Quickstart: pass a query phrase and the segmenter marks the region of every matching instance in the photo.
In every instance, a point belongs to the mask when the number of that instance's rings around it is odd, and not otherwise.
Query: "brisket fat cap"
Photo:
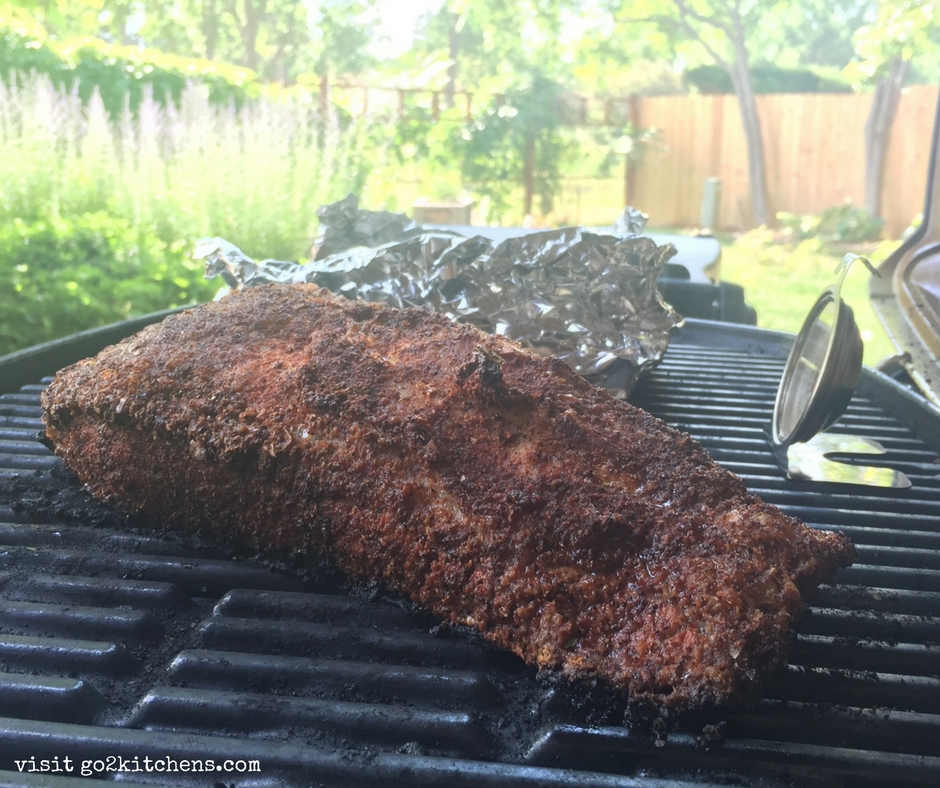
[[[539,667],[611,684],[632,698],[674,710],[695,708],[749,697],[763,676],[783,663],[790,623],[803,607],[802,597],[854,559],[854,547],[840,534],[813,530],[747,493],[740,479],[715,464],[693,439],[585,381],[563,364],[433,313],[346,300],[310,285],[274,285],[243,290],[173,317],[60,372],[43,395],[44,420],[57,452],[96,496],[141,514],[155,524],[210,532],[257,549],[326,555],[356,582],[380,582],[404,594],[445,621],[477,628],[485,638]]]

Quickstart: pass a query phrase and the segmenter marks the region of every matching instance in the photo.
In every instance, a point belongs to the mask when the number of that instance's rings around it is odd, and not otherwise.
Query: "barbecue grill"
[[[820,589],[793,636],[789,665],[766,686],[763,700],[747,710],[714,712],[680,720],[633,721],[623,701],[596,689],[569,686],[537,673],[469,633],[449,630],[380,591],[350,593],[341,583],[179,536],[144,530],[88,497],[39,441],[39,393],[53,371],[141,328],[148,317],[26,351],[0,367],[0,460],[0,771],[0,785],[75,785],[84,769],[88,776],[173,785],[522,786],[937,786],[940,772],[940,414],[901,384],[866,369],[847,411],[831,430],[877,439],[888,451],[880,461],[907,473],[913,485],[905,491],[788,480],[775,459],[766,431],[792,337],[747,326],[686,320],[663,361],[633,392],[630,400],[699,439],[718,462],[744,477],[749,489],[816,528],[844,530],[858,546],[859,561]],[[55,773],[20,773],[45,764]],[[224,772],[202,771],[211,763],[229,767]]]

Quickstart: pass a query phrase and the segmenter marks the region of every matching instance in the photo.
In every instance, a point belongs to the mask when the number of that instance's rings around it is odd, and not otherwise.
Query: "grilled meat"
[[[748,695],[764,675],[782,663],[790,624],[803,606],[802,596],[852,560],[855,550],[842,535],[813,530],[747,493],[740,479],[716,465],[692,439],[584,381],[558,360],[542,358],[505,340],[422,310],[403,310],[337,298],[311,285],[255,287],[175,316],[61,372],[42,397],[48,436],[69,467],[99,497],[141,513],[154,523],[230,536],[251,547],[328,555],[355,581],[378,581],[405,594],[443,620],[476,628],[488,639],[540,668],[607,682],[632,697],[674,709],[699,707]]]

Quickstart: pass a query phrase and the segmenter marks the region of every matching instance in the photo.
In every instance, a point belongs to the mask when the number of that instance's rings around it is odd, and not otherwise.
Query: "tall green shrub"
[[[56,90],[48,78],[34,77],[20,85],[0,85],[0,329],[0,353],[132,315],[208,298],[218,286],[202,282],[201,269],[189,257],[199,237],[221,235],[255,257],[306,258],[317,230],[316,207],[362,187],[370,166],[372,145],[383,144],[381,129],[325,121],[303,101],[277,104],[260,100],[237,109],[212,105],[206,86],[184,88],[178,106],[163,107],[146,94],[134,116],[126,109],[115,124],[97,94],[84,107],[79,97]]]
[[[144,227],[134,227],[126,220],[98,212],[67,218],[57,216],[28,222],[18,218],[0,223],[0,355],[27,346],[92,327],[175,306],[210,299],[218,286],[205,280],[200,267],[182,243],[168,244]]]

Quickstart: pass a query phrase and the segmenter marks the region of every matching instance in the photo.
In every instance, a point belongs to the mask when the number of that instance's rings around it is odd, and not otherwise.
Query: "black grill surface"
[[[45,380],[0,397],[0,769],[0,785],[84,785],[82,770],[91,776],[158,785],[521,786],[937,786],[940,781],[940,472],[937,453],[938,416],[894,384],[866,371],[860,390],[835,429],[878,439],[888,451],[883,462],[906,472],[914,484],[909,490],[883,491],[788,481],[773,460],[765,435],[788,341],[766,331],[690,322],[670,348],[665,362],[639,385],[631,400],[702,441],[718,462],[742,476],[752,491],[818,529],[843,529],[859,548],[859,562],[821,589],[796,629],[789,666],[768,684],[763,700],[748,711],[717,713],[704,718],[630,723],[621,700],[545,678],[466,633],[444,630],[403,603],[376,592],[369,596],[209,546],[146,530],[91,500],[36,437],[41,428],[38,399]]]

